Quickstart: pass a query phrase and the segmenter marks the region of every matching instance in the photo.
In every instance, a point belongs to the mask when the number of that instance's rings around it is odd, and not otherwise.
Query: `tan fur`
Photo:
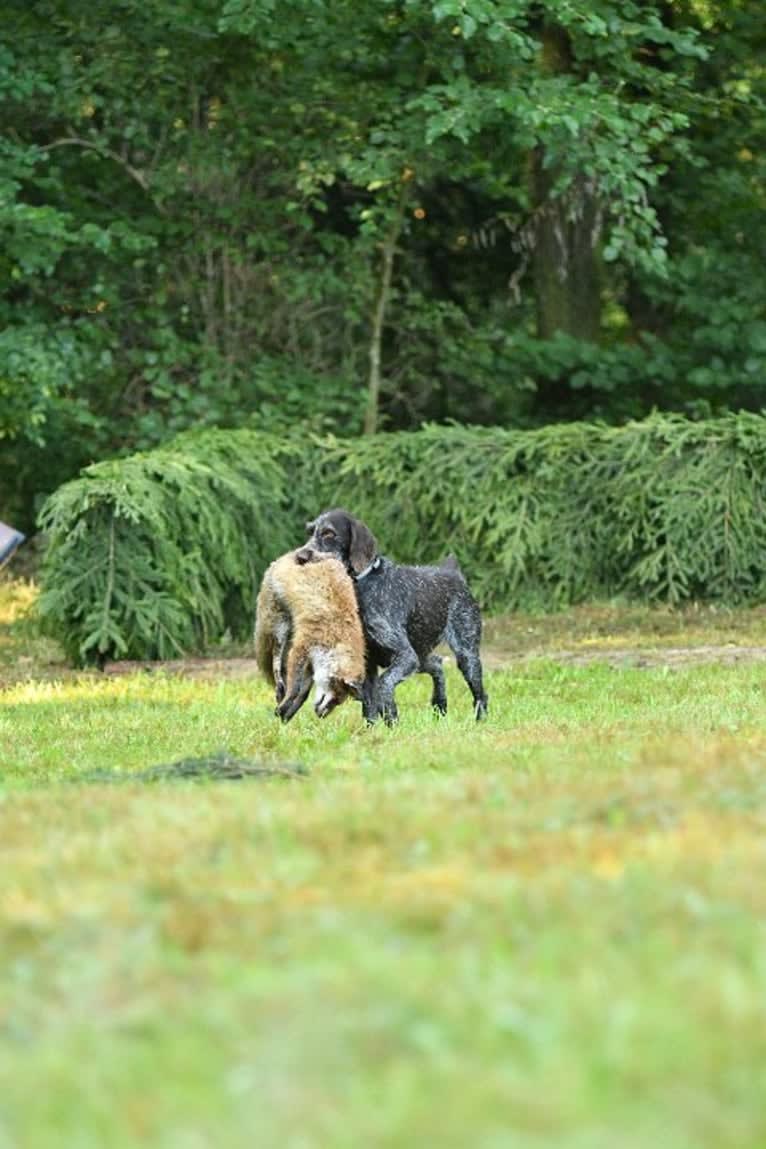
[[[364,678],[364,640],[353,583],[339,559],[323,556],[317,561],[299,564],[291,551],[271,564],[265,573],[258,596],[255,632],[255,653],[260,670],[276,688],[279,715],[288,721],[304,701],[312,682],[316,684],[315,709],[322,717],[352,693],[358,693]]]

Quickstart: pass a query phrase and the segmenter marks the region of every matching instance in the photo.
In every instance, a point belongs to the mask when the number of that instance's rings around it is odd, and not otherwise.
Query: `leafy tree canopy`
[[[5,39],[0,51],[0,482],[10,511],[30,517],[37,497],[93,458],[151,444],[194,424],[282,426],[297,420],[340,431],[417,426],[424,418],[521,425],[593,415],[617,421],[661,406],[696,414],[762,403],[766,334],[763,288],[766,31],[758,0],[276,0],[41,1],[0,3]]]

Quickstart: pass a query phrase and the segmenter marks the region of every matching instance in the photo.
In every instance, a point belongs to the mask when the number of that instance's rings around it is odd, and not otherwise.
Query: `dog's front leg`
[[[387,668],[378,679],[377,686],[377,709],[376,717],[382,715],[386,724],[391,725],[398,719],[398,713],[394,697],[394,692],[397,685],[417,670],[419,666],[419,659],[404,633]]]
[[[362,697],[362,713],[366,722],[371,726],[379,717],[384,716],[389,724],[397,720],[398,714],[395,700],[391,697],[385,711],[380,700],[379,691],[379,679],[374,676],[366,679],[363,686]]]
[[[379,716],[377,689],[377,670],[373,669],[372,673],[368,672],[363,684],[361,698],[363,718],[370,724],[374,722]]]

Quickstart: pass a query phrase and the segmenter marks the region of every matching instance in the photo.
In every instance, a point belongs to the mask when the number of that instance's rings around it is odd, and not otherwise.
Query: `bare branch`
[[[124,169],[127,173],[153,200],[159,211],[163,210],[153,197],[149,183],[143,172],[136,168],[116,151],[99,143],[79,137],[72,136],[59,139],[50,144],[41,146],[39,150],[43,152],[51,151],[56,148],[71,146],[95,152],[105,158],[111,159]]]

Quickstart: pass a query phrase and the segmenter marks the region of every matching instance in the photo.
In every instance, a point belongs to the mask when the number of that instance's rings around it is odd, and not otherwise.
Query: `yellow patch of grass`
[[[31,611],[38,595],[38,590],[34,583],[21,580],[10,580],[0,575],[0,627],[11,625],[28,615]]]

